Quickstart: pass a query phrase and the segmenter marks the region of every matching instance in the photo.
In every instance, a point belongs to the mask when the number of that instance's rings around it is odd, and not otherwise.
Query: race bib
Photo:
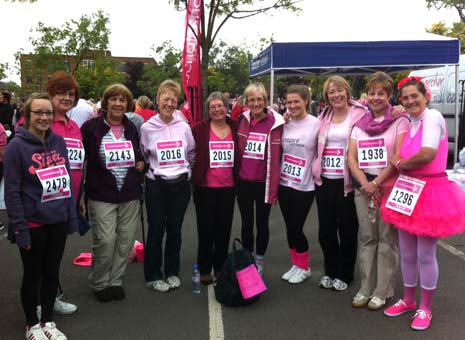
[[[158,159],[159,167],[161,168],[165,168],[179,166],[186,164],[185,152],[184,151],[183,140],[177,140],[175,141],[164,141],[156,143],[156,150]]]
[[[79,170],[83,169],[83,166],[85,158],[85,151],[82,143],[80,140],[68,138],[64,138],[66,144],[70,166],[71,169],[79,169]]]
[[[222,142],[223,141],[215,142],[209,142],[210,168],[229,168],[233,167],[234,163],[234,142],[230,141]]]
[[[332,148],[325,148],[323,152],[322,159],[322,174],[344,174],[344,156],[345,152],[343,147],[334,147]]]
[[[289,154],[284,154],[282,161],[280,178],[287,179],[294,183],[299,184],[303,183],[305,168],[307,162],[306,160]]]
[[[131,141],[119,141],[117,142],[108,142],[104,143],[105,159],[107,169],[120,168],[135,167],[135,156],[133,148]]]
[[[41,183],[43,190],[41,201],[42,203],[55,200],[68,198],[71,197],[70,178],[67,169],[64,165],[61,165],[52,167],[39,170],[36,170],[36,173]]]
[[[265,156],[265,149],[267,136],[266,134],[250,132],[248,137],[245,149],[243,155],[243,157],[247,158],[254,159],[264,160]]]
[[[387,155],[387,151],[384,138],[373,138],[369,139],[362,139],[357,141],[358,155],[359,169],[373,168],[386,168],[388,165]]]
[[[409,216],[413,213],[415,207],[426,182],[415,178],[403,175],[400,175],[397,180],[393,188],[387,201],[385,206],[390,209]]]

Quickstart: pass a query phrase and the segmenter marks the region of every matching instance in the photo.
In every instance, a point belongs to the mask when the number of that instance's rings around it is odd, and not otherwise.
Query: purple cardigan
[[[101,143],[103,138],[111,128],[105,121],[106,113],[105,113],[86,122],[81,128],[86,156],[86,167],[85,188],[86,197],[92,200],[100,201],[110,203],[121,203],[130,201],[140,199],[142,194],[141,185],[142,175],[137,172],[135,168],[129,168],[122,188],[118,190],[115,178],[111,172],[106,167],[99,154]],[[143,160],[140,150],[139,143],[139,137],[136,126],[128,120],[127,116],[123,116],[124,134],[126,140],[130,140],[132,143],[137,162]]]

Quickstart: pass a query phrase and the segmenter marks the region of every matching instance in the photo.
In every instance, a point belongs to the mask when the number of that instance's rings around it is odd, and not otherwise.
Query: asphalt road
[[[374,339],[378,340],[431,339],[465,340],[465,255],[465,235],[460,235],[444,240],[463,254],[455,255],[442,247],[438,247],[440,274],[439,285],[433,304],[433,321],[430,329],[421,333],[410,329],[410,314],[391,319],[378,312],[351,308],[351,300],[358,288],[359,274],[347,291],[339,292],[320,289],[317,284],[322,273],[322,254],[317,239],[317,219],[315,205],[311,210],[305,229],[310,242],[312,278],[299,285],[291,285],[281,280],[280,276],[290,267],[283,219],[278,207],[273,207],[270,219],[271,238],[264,266],[264,279],[268,289],[259,302],[250,306],[237,308],[219,307],[220,313],[209,313],[208,291],[203,286],[201,295],[192,295],[191,290],[191,270],[196,257],[197,244],[194,207],[191,203],[186,214],[183,230],[183,243],[181,257],[181,288],[167,293],[159,293],[145,288],[141,263],[129,263],[124,285],[127,295],[126,299],[103,304],[96,301],[88,285],[88,269],[74,266],[72,260],[82,252],[90,252],[91,234],[81,237],[77,234],[69,237],[63,261],[61,278],[65,293],[65,300],[77,304],[79,309],[75,315],[54,317],[57,325],[71,340],[144,339],[176,340],[193,339],[203,340],[282,339]],[[17,247],[8,243],[3,232],[0,236],[0,340],[24,339],[24,317],[19,298],[19,291],[22,268]],[[232,237],[238,237],[240,233],[240,216],[236,208]],[[396,298],[401,296],[401,279],[399,274]],[[209,320],[212,315],[216,317],[216,326]],[[5,223],[4,211],[0,216]],[[141,241],[141,230],[137,238]]]

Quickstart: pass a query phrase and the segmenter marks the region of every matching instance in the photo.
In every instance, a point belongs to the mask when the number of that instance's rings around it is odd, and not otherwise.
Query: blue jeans
[[[169,277],[169,276],[178,275],[180,266],[181,230],[184,217],[190,199],[191,189],[188,180],[173,184],[165,183],[159,180],[146,179],[146,190],[145,194],[146,202],[148,225],[148,233],[145,247],[144,262],[144,271],[145,281],[149,282]],[[163,264],[163,238],[166,230],[166,237],[164,253],[164,267]]]

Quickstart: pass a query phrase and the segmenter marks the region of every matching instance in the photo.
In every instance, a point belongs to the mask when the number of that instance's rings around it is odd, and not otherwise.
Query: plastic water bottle
[[[370,199],[368,206],[368,210],[365,220],[370,223],[375,223],[377,219],[377,213],[378,209],[376,208],[375,203],[373,199]]]
[[[192,293],[195,294],[200,294],[201,290],[200,281],[200,273],[197,264],[194,264],[192,276]]]

